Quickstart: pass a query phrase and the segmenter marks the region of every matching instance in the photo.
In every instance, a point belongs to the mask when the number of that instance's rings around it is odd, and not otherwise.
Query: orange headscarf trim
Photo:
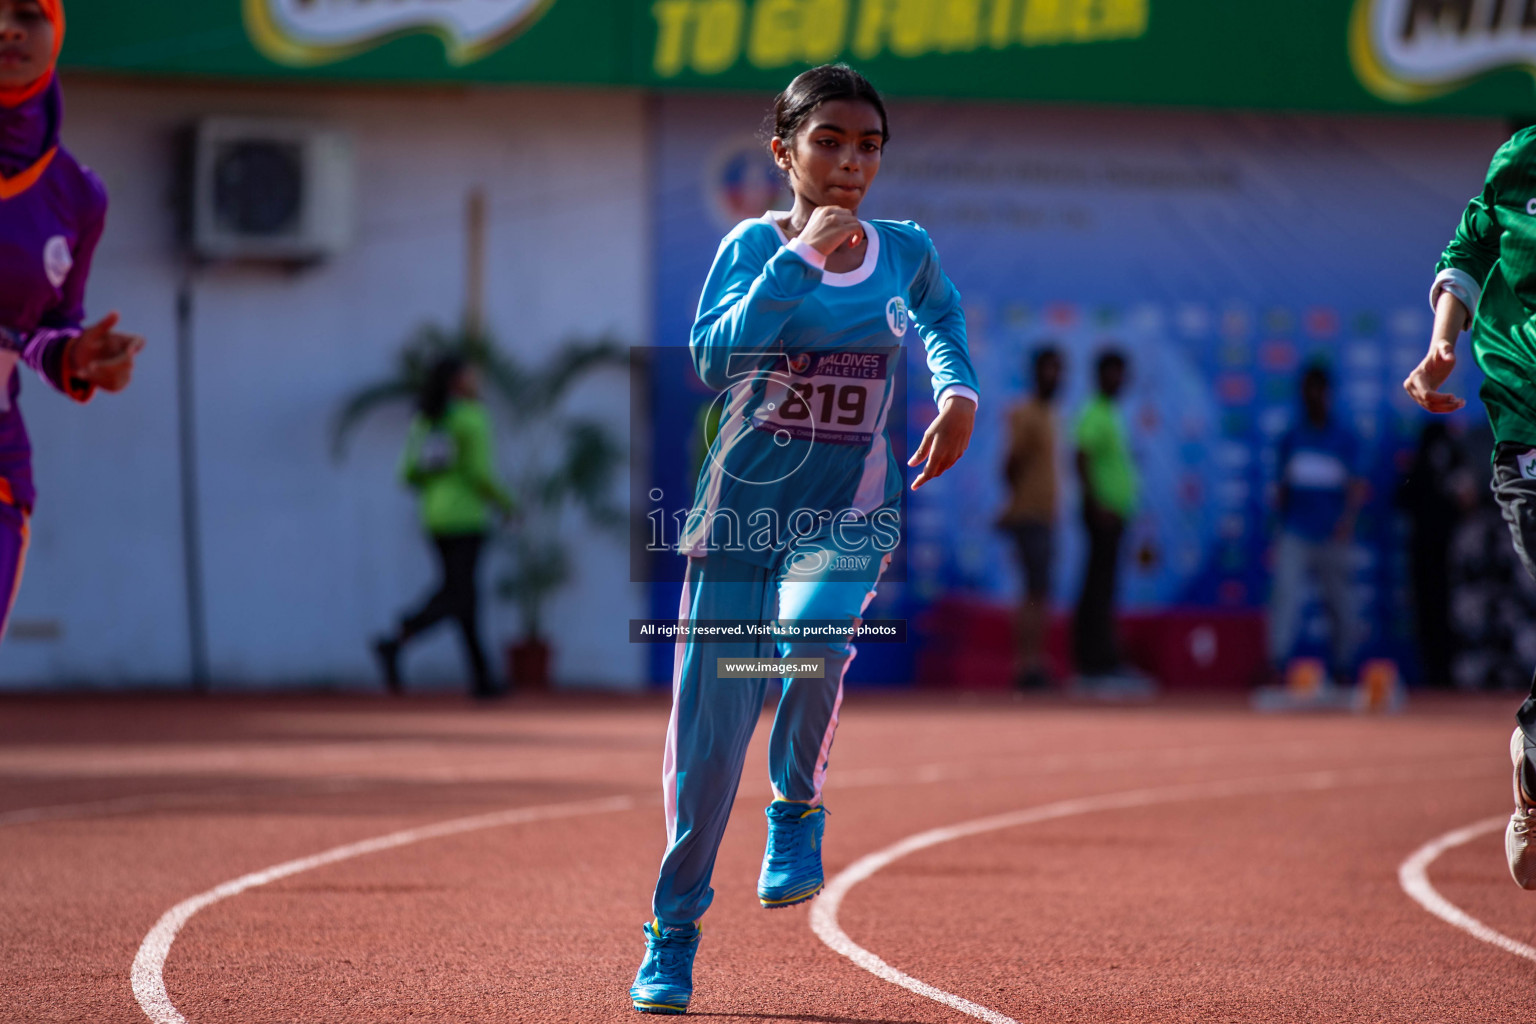
[[[65,28],[63,0],[36,0],[54,29],[54,44],[47,71],[37,79],[26,86],[8,89],[0,88],[0,107],[14,108],[42,93],[50,84],[54,76],[54,69],[63,44]]]

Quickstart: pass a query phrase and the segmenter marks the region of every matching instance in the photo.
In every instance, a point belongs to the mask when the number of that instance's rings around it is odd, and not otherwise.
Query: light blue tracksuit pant
[[[822,658],[826,667],[824,678],[786,679],[773,723],[769,749],[769,774],[775,798],[819,805],[843,692],[843,678],[857,651],[847,636],[801,642],[759,638],[725,642],[678,641],[674,663],[673,702],[664,755],[663,786],[668,846],[660,870],[653,902],[654,915],[665,924],[683,924],[700,919],[713,901],[710,883],[717,852],[736,796],[745,754],[768,692],[769,678],[721,678],[716,658]],[[689,560],[678,616],[681,622],[710,619],[763,622],[806,620],[847,621],[850,631],[860,620],[890,555],[854,558],[852,568],[829,538],[824,549],[837,568],[811,577],[784,564],[764,568],[718,552]],[[808,554],[803,544],[797,559]]]

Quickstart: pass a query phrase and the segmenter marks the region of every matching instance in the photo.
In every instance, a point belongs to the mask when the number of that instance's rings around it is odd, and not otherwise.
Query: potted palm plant
[[[566,532],[579,521],[588,528],[622,534],[626,520],[612,489],[623,457],[620,441],[605,423],[565,412],[563,404],[573,388],[592,374],[628,366],[628,350],[609,338],[565,342],[542,365],[530,366],[498,347],[484,331],[464,327],[452,332],[430,324],[417,330],[402,347],[388,376],[360,387],[344,399],[332,427],[333,455],[343,458],[348,438],[371,412],[413,401],[431,367],[445,355],[457,355],[479,371],[502,438],[501,453],[515,453],[511,472],[504,473],[519,504],[515,523],[495,538],[504,566],[495,579],[494,594],[517,607],[522,636],[506,648],[508,679],[518,688],[528,690],[548,687],[552,652],[545,631],[545,612],[550,599],[571,580],[574,571]]]

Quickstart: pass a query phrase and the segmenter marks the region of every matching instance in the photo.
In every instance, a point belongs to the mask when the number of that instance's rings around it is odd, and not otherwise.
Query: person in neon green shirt
[[[1121,669],[1116,633],[1116,595],[1120,546],[1126,524],[1137,506],[1139,482],[1117,401],[1126,377],[1127,363],[1123,353],[1108,349],[1097,359],[1098,392],[1083,409],[1076,424],[1077,466],[1080,478],[1089,550],[1082,591],[1074,620],[1074,655],[1079,676],[1088,684],[1116,675]]]
[[[457,357],[446,357],[434,367],[419,399],[419,410],[411,424],[400,466],[401,480],[418,493],[421,519],[438,553],[441,571],[440,586],[417,611],[404,617],[395,634],[379,639],[374,645],[390,692],[399,693],[402,688],[398,657],[406,643],[446,618],[457,622],[473,678],[473,694],[482,698],[498,694],[478,635],[476,574],[480,553],[495,516],[508,517],[515,507],[511,494],[495,479],[490,422],[485,406],[478,400],[478,381],[472,368]]]

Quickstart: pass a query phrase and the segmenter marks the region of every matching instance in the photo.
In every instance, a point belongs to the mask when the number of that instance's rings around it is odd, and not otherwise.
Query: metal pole
[[[465,327],[468,333],[477,338],[481,335],[484,327],[484,283],[486,220],[486,200],[484,189],[477,185],[470,190],[466,206],[466,240],[467,244],[466,263]]]
[[[191,683],[194,693],[207,693],[209,681],[200,538],[200,520],[198,499],[193,362],[193,300],[194,270],[189,264],[184,273],[177,293],[176,318],[177,394],[182,533]]]

